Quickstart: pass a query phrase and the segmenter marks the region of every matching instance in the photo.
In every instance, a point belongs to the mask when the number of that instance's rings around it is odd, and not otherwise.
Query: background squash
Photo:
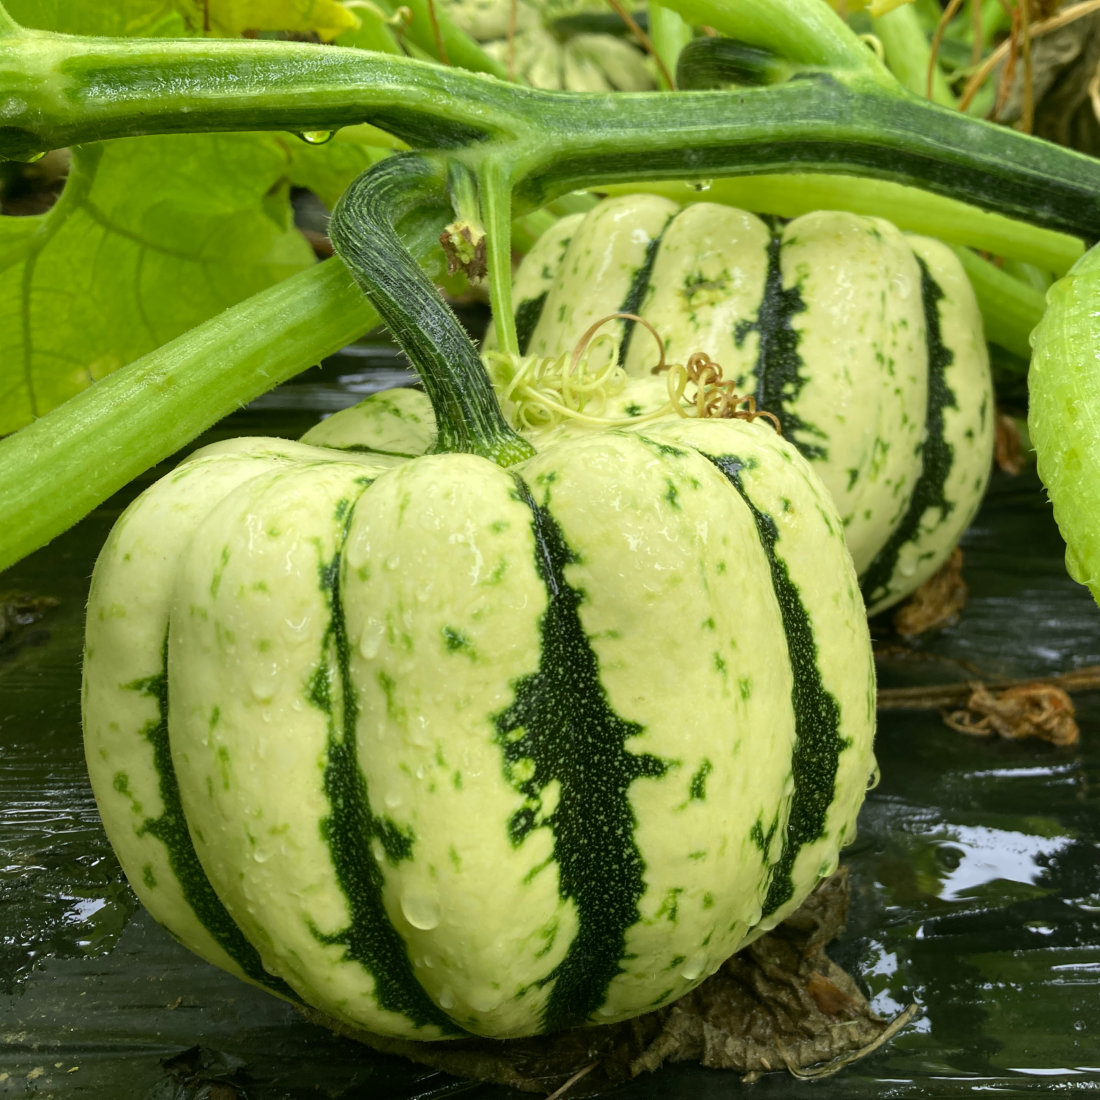
[[[870,613],[887,607],[913,591],[945,561],[978,507],[991,467],[994,417],[992,386],[980,314],[963,270],[950,248],[928,238],[904,235],[885,220],[837,212],[815,212],[784,223],[705,201],[683,207],[658,196],[636,195],[606,200],[588,213],[567,216],[546,231],[520,264],[514,285],[515,318],[522,354],[550,358],[571,350],[593,322],[618,311],[639,314],[657,329],[669,361],[681,362],[700,350],[721,365],[726,379],[780,420],[784,434],[812,462],[837,504]],[[650,374],[658,357],[651,338],[633,321],[606,324],[629,383],[602,411],[609,417],[641,416],[668,400],[665,381]]]

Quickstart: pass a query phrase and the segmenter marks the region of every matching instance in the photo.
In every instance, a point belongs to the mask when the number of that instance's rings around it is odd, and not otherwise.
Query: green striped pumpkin
[[[850,841],[873,762],[874,674],[863,606],[835,508],[808,464],[765,423],[671,419],[638,432],[593,432],[552,445],[508,469],[471,454],[421,454],[435,436],[424,394],[399,389],[327,419],[299,443],[257,437],[205,447],[145,492],[120,518],[96,565],[88,607],[83,703],[87,761],[104,825],[133,886],[150,912],[195,952],[243,978],[362,1030],[417,1039],[526,1035],[627,1018],[673,1001],[798,905]]]
[[[700,350],[722,365],[725,378],[780,420],[785,434],[814,465],[838,506],[871,614],[911,593],[945,561],[980,504],[991,468],[994,418],[991,376],[978,305],[960,264],[949,248],[929,238],[905,235],[883,219],[820,211],[778,225],[724,205],[702,202],[682,207],[662,197],[634,195],[604,201],[587,214],[562,218],[536,242],[516,273],[514,300],[521,353],[552,357],[571,350],[591,323],[618,311],[639,314],[657,328],[670,361],[681,362]],[[641,415],[667,399],[665,383],[649,374],[657,356],[653,339],[632,321],[617,321],[601,330],[613,334],[630,385],[603,411],[610,416]]]

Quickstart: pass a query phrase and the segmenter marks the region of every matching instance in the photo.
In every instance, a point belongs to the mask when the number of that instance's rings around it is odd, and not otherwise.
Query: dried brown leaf
[[[1075,708],[1069,695],[1060,688],[1045,683],[1029,683],[1010,687],[994,695],[982,684],[974,685],[965,709],[944,714],[944,721],[951,728],[964,733],[981,736],[997,735],[1007,739],[1039,738],[1060,746],[1073,744],[1079,739],[1079,728],[1075,720]]]
[[[966,601],[968,590],[962,575],[963,555],[962,550],[956,546],[949,558],[939,570],[922,585],[894,612],[893,625],[898,634],[904,637],[912,637],[947,625],[956,620]]]

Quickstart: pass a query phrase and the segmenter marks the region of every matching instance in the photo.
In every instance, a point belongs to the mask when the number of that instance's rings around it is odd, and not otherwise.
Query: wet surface
[[[804,1086],[777,1074],[745,1087],[731,1074],[676,1065],[615,1092],[623,1097],[665,1099],[789,1095],[797,1088],[843,1098],[1094,1092],[1100,1080],[1100,693],[1076,695],[1081,741],[1071,748],[969,737],[947,730],[936,712],[881,714],[877,749],[883,778],[864,805],[857,842],[846,853],[854,890],[849,928],[832,952],[889,1016],[916,999],[923,1014],[885,1049],[831,1079]],[[104,1098],[219,1097],[403,1100],[458,1094],[493,1100],[520,1096],[505,1088],[470,1085],[364,1049],[305,1023],[291,1008],[190,956],[137,907],[102,832],[84,770],[79,724],[81,618],[94,553],[133,490],[127,491],[51,546],[8,572],[0,588],[56,597],[59,605],[0,645],[0,1095]],[[1062,672],[1100,662],[1100,609],[1064,574],[1061,544],[1033,472],[1014,479],[1000,474],[965,545],[970,601],[956,625],[899,650],[883,629],[882,684],[892,686]],[[376,383],[404,379],[400,362],[350,357],[307,375],[221,425],[211,438],[246,433],[298,435],[317,417],[358,399]]]

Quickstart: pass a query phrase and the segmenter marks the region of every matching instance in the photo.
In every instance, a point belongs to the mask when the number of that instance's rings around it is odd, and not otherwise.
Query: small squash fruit
[[[551,358],[570,351],[594,322],[618,312],[639,315],[654,327],[664,345],[664,359],[681,363],[698,351],[721,365],[724,379],[779,420],[784,434],[813,465],[837,503],[869,612],[879,611],[908,595],[943,564],[977,511],[992,462],[994,411],[988,356],[975,296],[955,255],[938,240],[903,234],[887,221],[840,212],[814,212],[782,224],[718,204],[699,202],[684,207],[652,194],[607,199],[587,213],[562,218],[537,241],[518,268],[514,287],[515,319],[522,355]],[[645,415],[668,400],[664,380],[653,376],[654,346],[637,322],[619,319],[604,326],[628,383],[602,410],[609,419]]]

